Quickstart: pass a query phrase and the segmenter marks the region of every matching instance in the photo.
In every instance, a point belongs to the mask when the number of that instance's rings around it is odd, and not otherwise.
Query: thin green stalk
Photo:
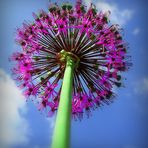
[[[70,146],[70,131],[71,119],[71,115],[72,97],[72,88],[73,76],[73,72],[75,64],[71,57],[69,56],[66,57],[67,61],[64,75],[62,87],[60,97],[59,107],[58,109],[56,121],[55,127],[53,135],[52,148],[69,148]]]

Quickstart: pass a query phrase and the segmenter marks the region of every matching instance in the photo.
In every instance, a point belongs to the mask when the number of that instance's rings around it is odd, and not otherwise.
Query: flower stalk
[[[62,56],[64,54],[63,59],[67,58],[66,59],[66,66],[64,74],[63,82],[60,97],[59,107],[58,109],[56,121],[53,137],[52,146],[52,148],[69,148],[70,142],[70,133],[71,115],[72,97],[72,91],[73,75],[73,71],[75,66],[75,62],[73,58],[69,55],[66,52],[62,52]]]

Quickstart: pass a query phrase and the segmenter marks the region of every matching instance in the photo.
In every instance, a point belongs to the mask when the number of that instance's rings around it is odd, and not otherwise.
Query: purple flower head
[[[122,29],[116,24],[110,25],[108,17],[110,13],[109,11],[105,13],[101,12],[97,12],[95,5],[91,4],[87,10],[81,0],[77,0],[75,7],[74,7],[69,3],[64,3],[61,7],[56,4],[50,4],[48,13],[42,10],[38,15],[33,12],[34,22],[32,23],[24,23],[22,28],[17,29],[16,41],[22,48],[22,50],[13,54],[9,59],[16,62],[16,66],[12,69],[14,78],[19,82],[19,87],[24,90],[24,95],[28,98],[33,98],[37,104],[38,109],[42,111],[46,111],[48,116],[50,116],[54,114],[58,108],[61,89],[61,82],[63,78],[65,67],[64,52],[79,60],[77,66],[74,70],[73,88],[72,105],[72,114],[75,119],[82,119],[85,112],[87,116],[91,115],[91,111],[104,104],[110,104],[115,96],[113,89],[114,85],[118,87],[122,86],[122,80],[121,73],[128,70],[131,65],[130,58],[127,54],[127,45],[122,36]]]

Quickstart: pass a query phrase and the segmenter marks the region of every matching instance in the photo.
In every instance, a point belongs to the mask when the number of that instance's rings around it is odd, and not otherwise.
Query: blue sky
[[[148,81],[147,58],[148,53],[146,41],[148,31],[147,27],[146,12],[147,1],[141,0],[105,0],[107,1],[99,0],[92,1],[96,4],[97,8],[105,10],[110,9],[112,13],[111,16],[111,21],[116,23],[119,22],[124,29],[124,38],[129,44],[129,51],[132,56],[133,66],[127,74],[123,74],[127,80],[123,80],[125,87],[117,91],[117,97],[111,105],[107,106],[107,105],[93,112],[91,117],[88,119],[84,119],[81,121],[72,121],[71,138],[71,148],[99,148],[148,148],[148,143],[145,138],[148,137],[147,127],[148,121],[148,112],[147,108],[148,100]],[[12,79],[10,70],[13,64],[8,61],[8,57],[15,51],[19,49],[16,45],[14,40],[16,27],[20,27],[24,20],[33,20],[32,12],[37,12],[41,9],[47,10],[48,0],[11,0],[13,1],[5,0],[0,0],[0,19],[1,17],[0,26],[0,80],[0,119],[1,123],[0,130],[0,147],[20,148],[46,148],[50,146],[54,122],[54,118],[47,119],[44,115],[37,111],[34,105],[31,101],[27,103],[24,101],[24,97],[22,96],[15,83]],[[90,4],[90,0],[85,0],[86,4]]]

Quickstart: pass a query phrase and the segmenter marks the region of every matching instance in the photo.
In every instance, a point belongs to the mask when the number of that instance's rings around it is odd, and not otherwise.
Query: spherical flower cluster
[[[36,101],[39,110],[46,110],[48,116],[53,115],[58,108],[62,82],[66,63],[66,61],[62,60],[64,54],[69,53],[78,60],[78,64],[74,70],[72,106],[72,114],[75,119],[82,119],[84,113],[89,116],[91,111],[105,103],[109,104],[115,96],[113,89],[114,85],[121,87],[121,72],[128,70],[131,65],[130,59],[127,53],[127,49],[126,44],[122,38],[121,30],[118,25],[110,25],[108,18],[109,12],[104,13],[102,12],[97,12],[96,8],[92,3],[88,9],[87,9],[81,0],[77,0],[75,7],[68,3],[63,4],[62,6],[58,6],[56,3],[49,6],[49,12],[42,11],[37,15],[33,13],[34,21],[33,23],[24,23],[22,28],[17,29],[16,41],[22,48],[22,50],[13,54],[10,59],[16,61],[16,65],[12,70],[16,79],[19,83],[19,87],[21,87],[26,98],[34,97]]]

